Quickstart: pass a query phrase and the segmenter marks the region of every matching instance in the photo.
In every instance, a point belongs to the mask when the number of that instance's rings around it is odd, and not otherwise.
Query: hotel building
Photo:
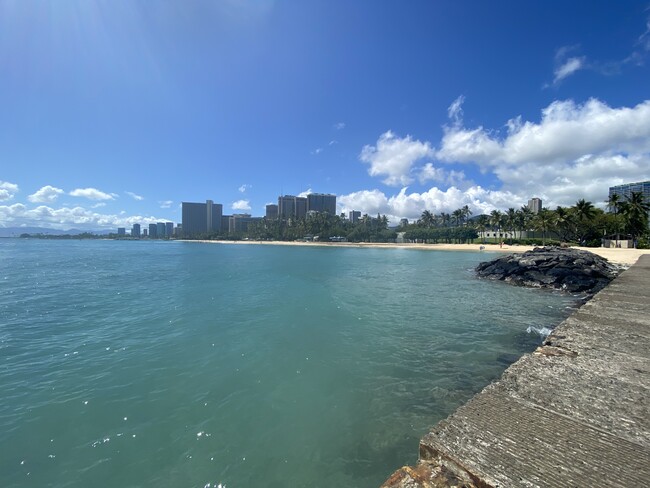
[[[222,229],[222,204],[214,204],[212,200],[207,200],[206,203],[202,203],[182,202],[182,227],[184,236],[192,236],[202,234],[219,233]]]

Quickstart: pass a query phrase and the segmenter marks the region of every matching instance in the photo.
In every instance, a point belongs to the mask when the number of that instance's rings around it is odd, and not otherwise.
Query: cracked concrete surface
[[[490,385],[445,420],[436,425],[420,442],[420,458],[417,467],[404,467],[394,473],[382,488],[499,487],[568,487],[572,486],[609,487],[648,486],[650,477],[650,255],[646,255],[562,323],[533,354],[526,355],[507,369],[500,380]]]

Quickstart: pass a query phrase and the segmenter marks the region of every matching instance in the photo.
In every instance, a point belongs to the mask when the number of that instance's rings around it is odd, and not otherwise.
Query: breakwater
[[[644,486],[650,478],[650,413],[648,406],[650,381],[650,256],[641,256],[636,264],[624,272],[562,323],[534,353],[525,356],[508,368],[500,380],[487,387],[449,417],[436,425],[420,442],[418,465],[399,469],[381,487],[491,487]]]

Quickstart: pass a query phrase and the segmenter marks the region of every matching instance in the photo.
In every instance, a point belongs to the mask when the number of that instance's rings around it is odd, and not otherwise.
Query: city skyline
[[[152,3],[136,1],[114,4],[94,2],[5,2],[0,5],[0,65],[4,67],[0,87],[0,227],[37,226],[59,229],[102,230],[168,221],[182,222],[181,202],[218,198],[225,215],[248,213],[259,217],[284,194],[335,193],[338,213],[386,214],[395,225],[403,218],[414,220],[425,210],[440,214],[468,205],[474,214],[526,205],[531,197],[541,198],[545,206],[571,205],[583,197],[604,208],[610,186],[650,180],[650,98],[646,87],[650,72],[650,11],[647,3],[535,2],[359,2],[209,1]]]

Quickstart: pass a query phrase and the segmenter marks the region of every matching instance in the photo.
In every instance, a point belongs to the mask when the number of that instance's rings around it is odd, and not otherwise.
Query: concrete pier
[[[383,488],[415,487],[633,487],[650,485],[650,255],[645,255],[561,324],[535,352],[525,356],[508,368],[500,380],[490,385],[445,420],[436,425],[421,441],[418,465],[399,469],[384,483]]]

